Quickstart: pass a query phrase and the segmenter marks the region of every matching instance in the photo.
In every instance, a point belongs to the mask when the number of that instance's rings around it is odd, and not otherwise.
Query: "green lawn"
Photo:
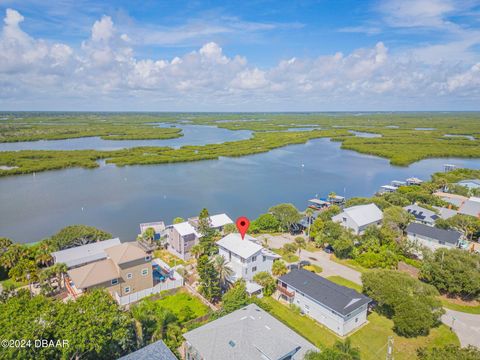
[[[366,268],[365,268],[358,264],[355,260],[351,259],[340,259],[338,258],[334,255],[333,254],[330,258],[331,260],[335,262],[346,266],[352,269],[362,273],[369,271],[371,270]]]
[[[185,261],[177,257],[166,250],[156,250],[154,253],[154,257],[159,258],[169,265],[171,267],[178,265],[185,265],[186,263]]]
[[[297,262],[299,261],[299,257],[297,255],[289,253],[283,253],[285,252],[281,249],[270,249],[274,252],[282,257],[282,261],[283,260],[288,263],[292,263]]]
[[[173,312],[177,317],[181,313],[184,308],[188,306],[192,309],[194,313],[196,318],[206,315],[210,309],[197,298],[185,291],[181,290],[175,294],[166,296],[164,298],[157,300],[144,300],[154,302],[158,306],[167,308]]]
[[[17,288],[28,285],[28,283],[24,282],[18,282],[12,279],[7,279],[0,281],[0,284],[4,287],[8,286],[9,284],[13,284],[14,287]]]
[[[345,286],[346,287],[351,288],[359,292],[362,292],[362,286],[356,283],[344,278],[340,276],[328,276],[327,279],[339,285]]]
[[[443,306],[448,309],[467,313],[474,314],[480,314],[480,305],[474,306],[456,304],[444,298],[440,298],[441,301]]]
[[[311,265],[304,266],[303,269],[313,272],[317,273],[317,274],[322,272],[323,270],[323,268],[322,267],[315,264],[311,264]]]
[[[359,330],[352,334],[350,337],[352,344],[360,349],[363,360],[371,360],[384,359],[386,355],[386,347],[388,336],[394,336],[394,356],[396,360],[410,360],[416,358],[416,349],[420,347],[427,347],[440,346],[448,344],[454,344],[459,345],[458,339],[454,333],[450,331],[448,327],[442,325],[432,330],[428,336],[409,339],[395,335],[392,329],[393,325],[392,321],[374,312],[368,316],[369,322]],[[288,307],[271,298],[264,298],[263,301],[272,307],[271,313],[277,318],[311,342],[318,347],[330,346],[337,340],[341,339],[329,330],[308,317],[299,315],[294,312]]]

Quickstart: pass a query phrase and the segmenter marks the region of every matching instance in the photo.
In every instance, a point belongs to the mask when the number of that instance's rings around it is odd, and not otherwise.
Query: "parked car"
[[[299,265],[297,264],[289,264],[288,263],[287,268],[289,271],[295,270],[298,270],[299,269]]]
[[[330,254],[334,252],[334,248],[329,244],[330,245],[327,245],[324,249],[325,252]]]
[[[304,268],[303,267],[311,265],[311,262],[307,260],[303,260],[299,262],[298,265],[300,268]]]

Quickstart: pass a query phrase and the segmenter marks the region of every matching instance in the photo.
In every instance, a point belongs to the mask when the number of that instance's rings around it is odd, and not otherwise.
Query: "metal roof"
[[[480,200],[479,198],[471,197],[471,198],[465,201],[460,207],[458,212],[461,214],[468,215],[480,218]]]
[[[289,354],[294,353],[291,359],[300,360],[304,358],[305,353],[309,350],[318,350],[313,345],[288,327],[254,304],[251,304],[200,327],[188,332],[183,335],[187,342],[192,345],[203,359],[214,360],[249,360],[282,359]]]
[[[280,277],[279,281],[285,283],[289,286],[306,295],[316,302],[329,308],[343,315],[347,315],[362,306],[371,302],[370,298],[354,290],[334,283],[326,279],[307,270],[300,269],[294,270]]]
[[[77,266],[104,259],[108,256],[107,255],[104,250],[110,247],[121,244],[119,237],[112,239],[101,241],[54,252],[51,254],[55,261],[55,263],[65,263],[69,268]]]
[[[462,235],[460,232],[452,230],[446,230],[426,225],[417,223],[410,223],[405,232],[409,233],[414,234],[445,242],[456,245]]]
[[[343,212],[331,218],[334,221],[341,221],[344,214],[347,214],[359,227],[362,226],[374,223],[383,219],[383,213],[375,204],[371,203],[370,204],[353,206],[348,208],[345,208]]]
[[[215,243],[225,249],[245,259],[247,259],[258,252],[262,251],[263,247],[256,242],[256,238],[250,236],[246,234],[244,239],[242,241],[241,235],[237,233],[230,233]]]

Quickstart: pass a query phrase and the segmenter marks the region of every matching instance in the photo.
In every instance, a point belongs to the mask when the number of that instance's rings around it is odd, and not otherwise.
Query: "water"
[[[49,140],[9,143],[0,143],[0,151],[33,150],[82,150],[86,149],[105,150],[116,150],[124,148],[129,148],[141,146],[168,146],[176,148],[186,145],[200,145],[222,143],[228,141],[235,141],[247,139],[251,138],[251,131],[243,130],[234,131],[213,126],[190,125],[187,124],[183,125],[176,125],[177,128],[181,128],[184,136],[178,138],[162,140],[104,140],[99,137],[87,137],[74,139],[58,140]],[[163,123],[161,125],[166,127]]]
[[[460,167],[480,168],[480,161],[476,159],[426,159],[407,167],[394,167],[385,159],[340,149],[340,143],[321,138],[301,145],[294,145],[255,155],[237,158],[222,158],[218,160],[148,166],[117,167],[113,165],[106,165],[96,169],[69,169],[26,175],[0,178],[0,236],[7,236],[19,242],[37,241],[54,233],[63,227],[72,224],[85,224],[100,227],[125,240],[134,240],[138,231],[139,223],[162,220],[169,224],[175,216],[187,218],[198,214],[203,207],[207,207],[211,213],[226,212],[234,219],[242,215],[253,217],[265,212],[272,205],[289,201],[302,210],[307,206],[307,200],[317,195],[324,196],[332,191],[348,197],[359,196],[371,196],[382,185],[394,179],[402,180],[412,176],[427,180],[431,173],[443,170],[443,163],[452,163]]]
[[[445,134],[444,137],[455,138],[466,139],[474,141],[475,140],[474,136],[470,135],[465,135],[449,134]]]
[[[383,136],[380,134],[364,132],[349,130],[350,133],[355,134],[355,136],[359,137],[368,138],[378,138]]]

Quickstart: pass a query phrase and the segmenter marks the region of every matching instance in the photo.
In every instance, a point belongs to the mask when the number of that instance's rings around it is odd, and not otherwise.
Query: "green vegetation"
[[[0,171],[0,175],[12,175],[73,167],[92,168],[98,166],[96,160],[105,159],[117,165],[154,164],[215,159],[221,156],[241,156],[263,152],[286,145],[303,143],[310,139],[325,137],[342,142],[342,148],[388,158],[393,165],[405,165],[430,157],[480,157],[480,129],[478,113],[452,114],[429,113],[413,114],[367,114],[363,116],[318,114],[262,114],[260,121],[257,114],[97,114],[43,114],[23,113],[19,114],[5,114],[7,118],[0,125],[0,142],[7,142],[62,139],[97,136],[110,140],[167,139],[181,136],[181,130],[177,128],[159,127],[154,124],[159,122],[175,124],[187,117],[192,124],[211,125],[232,130],[254,130],[253,138],[246,140],[201,146],[187,146],[176,150],[164,147],[146,147],[105,152],[92,150],[72,151],[37,151],[3,152],[0,157],[0,165],[14,168]],[[348,131],[361,131],[382,135],[377,138],[358,137]],[[310,127],[316,129],[309,131],[287,132],[286,129]],[[460,137],[445,137],[449,134],[474,136],[474,140]],[[414,128],[429,128],[434,123],[435,130],[419,131]],[[219,120],[231,120],[226,123]]]
[[[302,218],[299,212],[293,204],[285,203],[283,204],[279,204],[274,206],[269,209],[269,213],[273,215],[277,219],[279,224],[280,230],[287,231],[289,230],[291,225],[297,222]]]
[[[299,261],[300,258],[296,255],[293,253],[297,250],[296,249],[295,245],[288,243],[284,245],[290,245],[294,247],[293,251],[290,250],[286,250],[285,247],[278,249],[272,249],[272,251],[281,256],[284,261],[288,263],[293,263]],[[289,247],[286,248],[289,249]]]
[[[97,290],[80,297],[75,301],[64,302],[38,295],[31,298],[27,291],[22,291],[0,304],[0,338],[5,339],[44,340],[52,341],[67,340],[70,346],[44,347],[7,347],[2,349],[2,358],[9,359],[64,359],[71,358],[94,359],[106,359],[117,358],[133,350],[135,346],[135,336],[132,319],[129,313],[121,310],[118,305],[108,293]]]
[[[319,274],[320,273],[323,271],[322,267],[319,266],[315,264],[311,264],[311,265],[304,266],[303,269],[309,271]]]
[[[439,249],[434,253],[428,256],[424,260],[421,268],[420,279],[431,284],[437,288],[440,292],[458,296],[467,299],[476,299],[480,294],[480,254],[470,253],[463,250],[457,249]]]
[[[442,303],[443,307],[452,310],[473,314],[480,314],[480,305],[476,305],[472,306],[473,305],[468,305],[458,304],[453,302],[448,299],[441,297],[440,299]]]
[[[340,341],[336,341],[332,347],[325,348],[320,351],[308,351],[303,360],[360,360],[361,358],[359,349],[351,345],[351,340],[347,338],[344,342]]]
[[[155,250],[154,253],[154,257],[159,258],[169,265],[171,267],[173,267],[177,265],[185,265],[186,263],[185,261],[177,257],[166,250],[161,249],[159,250]]]
[[[386,354],[386,347],[388,336],[393,336],[395,345],[394,350],[394,357],[398,360],[410,360],[416,358],[416,350],[419,348],[429,348],[447,345],[459,345],[459,341],[455,334],[444,325],[441,325],[431,330],[428,336],[421,336],[414,338],[407,338],[397,335],[393,330],[393,321],[374,312],[369,315],[368,319],[368,323],[349,336],[352,346],[359,348],[362,360],[376,360],[385,358]],[[271,314],[321,349],[328,347],[332,347],[339,338],[332,332],[307,316],[299,316],[295,311],[271,298],[265,298],[260,301],[268,305]]]
[[[259,272],[254,275],[253,280],[263,287],[263,294],[266,296],[270,296],[275,292],[276,288],[276,281],[272,275],[269,272],[265,271],[261,271],[263,272]]]
[[[347,287],[355,290],[361,293],[362,291],[362,285],[360,285],[356,283],[344,278],[340,276],[328,276],[327,279],[339,285]]]
[[[370,272],[362,274],[363,291],[369,296],[377,302],[376,311],[392,319],[394,323],[394,331],[401,336],[410,337],[424,336],[429,334],[429,330],[440,323],[440,317],[443,313],[441,302],[437,299],[438,295],[437,291],[433,286],[423,283],[407,274],[390,270],[374,270]]]
[[[66,227],[62,229],[57,233],[50,237],[49,242],[52,249],[57,250],[61,250],[72,247],[79,246],[103,240],[111,239],[113,235],[109,233],[91,226],[81,225],[72,225]]]
[[[480,360],[480,351],[478,348],[471,346],[464,348],[459,347],[461,346],[450,345],[440,347],[435,347],[431,349],[419,349],[417,353],[419,360]]]

